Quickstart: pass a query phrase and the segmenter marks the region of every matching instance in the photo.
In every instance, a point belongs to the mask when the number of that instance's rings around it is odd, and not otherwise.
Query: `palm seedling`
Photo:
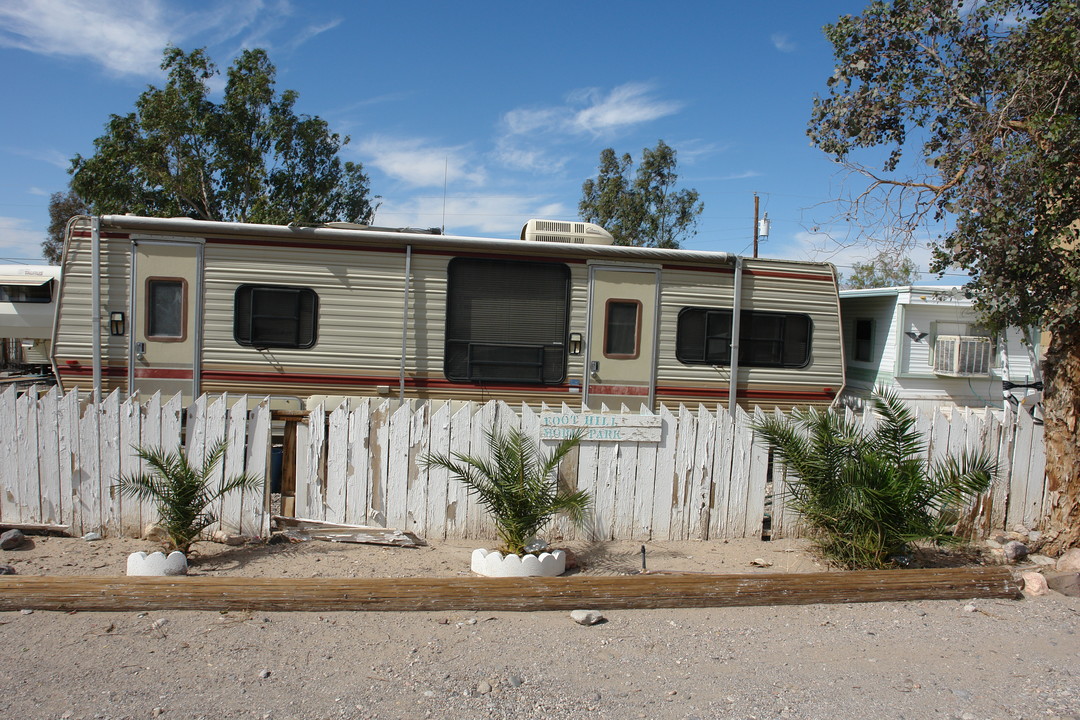
[[[833,564],[848,568],[879,568],[893,565],[891,558],[907,553],[912,542],[943,544],[961,541],[953,533],[957,509],[990,487],[997,470],[995,460],[984,452],[969,452],[929,464],[925,458],[926,444],[918,430],[914,413],[891,391],[879,389],[871,400],[879,418],[871,429],[834,411],[794,411],[789,418],[768,417],[755,423],[755,430],[774,447],[774,456],[788,467],[789,503],[818,536],[818,547]]]
[[[256,488],[263,482],[262,478],[246,473],[215,481],[216,469],[225,454],[227,443],[223,440],[213,444],[199,468],[193,467],[181,449],[167,454],[161,447],[151,448],[136,446],[134,451],[149,467],[149,472],[118,476],[116,487],[123,496],[153,503],[159,516],[158,523],[166,533],[168,546],[186,554],[202,530],[214,523],[217,519],[210,509],[217,500],[232,491]]]
[[[485,433],[489,451],[489,458],[461,453],[426,455],[422,461],[427,467],[445,468],[455,480],[463,483],[492,517],[503,553],[523,555],[526,546],[556,514],[565,513],[575,525],[581,526],[592,500],[586,491],[570,491],[560,487],[556,471],[560,462],[581,441],[580,433],[560,442],[549,455],[542,452],[531,439],[519,430],[513,428],[507,432],[491,430]]]

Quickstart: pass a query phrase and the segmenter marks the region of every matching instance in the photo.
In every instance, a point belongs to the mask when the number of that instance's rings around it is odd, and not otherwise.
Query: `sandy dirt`
[[[1080,600],[1055,594],[1020,600],[971,600],[675,610],[604,610],[606,622],[592,627],[577,626],[565,612],[500,613],[240,612],[179,611],[66,613],[26,610],[0,613],[0,687],[4,688],[3,718],[40,718],[532,718],[1080,718]],[[316,542],[235,547],[199,542],[190,574],[264,577],[465,577],[474,543],[438,542],[415,549]],[[646,543],[648,569],[666,571],[792,573],[824,570],[803,541]],[[0,552],[0,563],[12,564],[19,575],[124,575],[129,552],[157,549],[148,541],[108,539],[96,542],[37,536],[18,550]],[[641,568],[640,543],[569,543],[587,575],[633,573]],[[925,564],[973,561],[973,556],[932,556]]]

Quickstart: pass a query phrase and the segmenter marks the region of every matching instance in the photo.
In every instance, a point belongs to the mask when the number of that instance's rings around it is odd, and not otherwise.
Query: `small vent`
[[[954,377],[986,376],[990,374],[992,343],[990,338],[981,337],[944,335],[937,338],[935,344],[935,354],[934,373],[940,375]]]

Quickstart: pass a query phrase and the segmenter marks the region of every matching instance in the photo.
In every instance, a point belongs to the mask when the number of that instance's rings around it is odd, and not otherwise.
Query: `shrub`
[[[959,507],[989,488],[996,473],[996,461],[984,453],[967,453],[929,465],[925,459],[926,444],[915,426],[915,416],[893,391],[877,390],[872,401],[879,418],[872,429],[832,411],[794,411],[789,418],[770,417],[755,423],[755,430],[773,446],[776,458],[784,462],[795,476],[789,478],[790,504],[818,535],[818,545],[825,558],[844,568],[881,568],[895,564],[890,558],[906,553],[913,542],[926,541],[936,544],[959,542],[952,530]]]
[[[425,466],[445,468],[457,480],[465,484],[471,494],[475,495],[493,519],[503,553],[524,554],[526,545],[556,514],[564,513],[579,527],[592,500],[586,491],[571,492],[559,487],[556,470],[560,462],[580,441],[581,435],[577,434],[560,442],[549,456],[544,453],[521,430],[513,429],[507,432],[486,431],[490,459],[462,453],[426,455],[422,460]]]
[[[150,473],[121,475],[116,485],[122,495],[153,503],[160,518],[158,522],[167,534],[167,545],[186,554],[202,530],[214,523],[217,519],[208,508],[218,499],[232,491],[256,488],[262,484],[263,479],[246,473],[222,480],[213,488],[212,483],[215,469],[224,456],[227,445],[226,441],[219,441],[212,446],[200,468],[194,469],[181,449],[169,454],[160,448],[134,447],[137,455],[149,465]]]

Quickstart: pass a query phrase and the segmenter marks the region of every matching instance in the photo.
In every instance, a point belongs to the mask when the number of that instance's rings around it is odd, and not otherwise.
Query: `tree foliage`
[[[921,277],[920,269],[908,256],[882,248],[874,257],[862,262],[857,261],[852,264],[853,272],[849,277],[842,277],[843,286],[848,289],[859,289],[906,286],[917,284]]]
[[[187,216],[200,219],[243,222],[312,224],[333,221],[368,222],[373,214],[367,179],[360,164],[342,161],[338,153],[350,139],[331,132],[325,119],[296,113],[297,93],[289,89],[279,94],[275,88],[276,69],[263,49],[244,50],[229,67],[222,102],[212,101],[210,84],[219,71],[202,48],[187,53],[175,47],[167,47],[161,67],[168,73],[164,87],[150,86],[136,101],[134,113],[111,116],[104,135],[94,140],[95,152],[91,157],[75,156],[70,167],[72,191],[86,200],[93,213],[133,213],[156,216]]]
[[[852,162],[854,150],[881,146],[888,151],[880,174],[864,168],[874,190],[900,189],[911,202],[905,206],[911,213],[929,213],[954,225],[942,238],[935,263],[937,271],[955,265],[970,271],[976,303],[994,326],[1039,325],[1052,329],[1073,325],[1080,308],[1080,269],[1076,223],[1080,213],[1080,53],[1080,17],[1075,0],[991,0],[967,5],[950,0],[900,0],[871,3],[860,17],[846,16],[824,30],[835,49],[837,64],[828,95],[815,101],[809,131],[812,141],[840,161]],[[892,177],[905,153],[920,152],[930,173]]]
[[[872,399],[878,418],[869,429],[860,421],[830,410],[793,411],[790,418],[765,417],[755,423],[755,431],[773,446],[778,457],[793,471],[788,484],[791,505],[818,535],[819,550],[834,564],[851,569],[873,569],[893,565],[897,556],[908,553],[912,542],[950,543],[960,540],[952,532],[957,512],[967,501],[990,487],[997,469],[993,458],[985,454],[966,453],[958,457],[950,456],[931,464],[925,458],[926,442],[917,428],[915,415],[894,392],[879,389]]]
[[[599,224],[613,234],[616,244],[663,248],[678,248],[683,238],[695,234],[698,219],[703,209],[698,192],[692,189],[677,190],[676,151],[660,139],[654,149],[643,148],[641,161],[635,172],[631,154],[618,155],[610,147],[601,152],[597,178],[584,181],[579,209],[582,219]]]
[[[49,215],[50,221],[47,231],[46,240],[42,242],[42,255],[52,264],[59,264],[62,256],[64,239],[67,223],[73,216],[85,214],[89,212],[87,204],[70,189],[68,191],[52,193],[49,202]]]
[[[868,178],[868,187],[857,197],[852,216],[872,202],[883,202],[894,211],[890,224],[910,230],[918,217],[941,221],[946,230],[938,239],[933,270],[961,267],[970,273],[969,293],[990,328],[1037,326],[1052,332],[1044,366],[1048,493],[1046,536],[1051,553],[1080,543],[1080,373],[1080,200],[1080,12],[1077,0],[892,0],[876,0],[860,16],[845,16],[824,29],[835,50],[836,64],[827,95],[815,101],[808,131],[814,144]],[[886,152],[880,171],[856,163],[868,148]]]

